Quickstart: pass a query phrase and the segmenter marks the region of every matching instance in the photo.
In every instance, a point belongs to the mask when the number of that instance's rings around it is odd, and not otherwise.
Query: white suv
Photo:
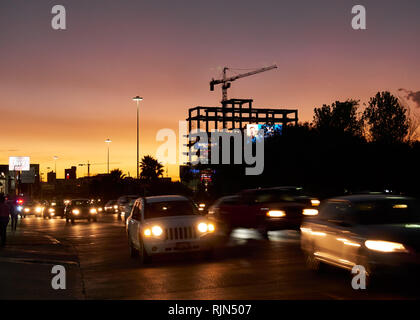
[[[175,195],[169,196],[158,196],[139,198],[136,200],[126,224],[126,229],[132,258],[140,256],[142,264],[150,261],[152,256],[159,254],[194,251],[204,251],[211,253],[213,249],[214,239],[215,225],[206,218],[200,215],[196,206],[186,197]]]

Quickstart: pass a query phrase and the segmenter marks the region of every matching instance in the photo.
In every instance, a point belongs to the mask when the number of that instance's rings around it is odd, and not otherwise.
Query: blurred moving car
[[[123,215],[125,208],[125,206],[131,201],[129,200],[134,200],[140,197],[137,195],[125,195],[120,197],[119,197],[117,201],[118,211],[118,218],[119,218]]]
[[[140,198],[135,201],[130,217],[127,219],[126,228],[131,255],[133,257],[140,256],[140,260],[145,263],[150,262],[152,255],[190,251],[205,251],[211,254],[213,247],[213,236],[215,229],[215,224],[199,214],[195,205],[186,197],[174,195],[159,196]]]
[[[37,211],[37,207],[38,209],[40,207],[40,203],[32,200],[26,200],[21,205],[17,207],[20,212],[21,217],[25,218],[27,216],[32,215],[36,215]]]
[[[104,209],[105,213],[117,213],[118,211],[118,209],[117,200],[110,200],[105,204]]]
[[[101,199],[91,199],[91,204],[96,208],[98,213],[102,213],[104,210],[103,206],[102,201]]]
[[[76,220],[85,219],[90,222],[92,220],[96,222],[98,213],[96,207],[92,205],[91,200],[87,199],[74,199],[69,202],[65,208],[65,214],[66,222],[71,221],[73,224]]]
[[[43,205],[42,216],[45,219],[50,219],[55,217],[59,217],[63,218],[64,217],[64,213],[65,205],[63,200],[52,200],[50,201],[45,201]]]
[[[317,270],[321,267],[323,263],[350,270],[356,265],[364,266],[367,276],[404,270],[404,266],[418,268],[420,264],[420,202],[412,198],[402,196],[380,195],[353,195],[334,198],[327,201],[320,207],[319,215],[306,218],[301,227],[301,246],[306,258],[307,265],[312,269]]]
[[[299,229],[302,220],[305,215],[316,215],[318,212],[317,207],[320,203],[319,200],[308,195],[300,187],[277,187],[262,189],[246,190],[236,195],[221,198],[213,205],[208,209],[208,217],[223,225],[225,229],[226,235],[230,235],[233,229],[238,228],[253,228],[258,230],[264,238],[268,238],[268,231],[288,229]]]

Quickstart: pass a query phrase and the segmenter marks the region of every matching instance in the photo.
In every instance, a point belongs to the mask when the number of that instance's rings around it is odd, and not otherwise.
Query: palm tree
[[[142,158],[142,159],[140,163],[141,172],[140,177],[142,179],[148,180],[149,181],[156,180],[163,175],[164,171],[163,166],[159,161],[151,156],[147,155]]]

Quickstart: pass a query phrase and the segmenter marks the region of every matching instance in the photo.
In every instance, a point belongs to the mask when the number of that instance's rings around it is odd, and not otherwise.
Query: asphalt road
[[[214,258],[209,260],[199,255],[184,254],[156,259],[149,265],[143,266],[129,256],[124,226],[114,215],[102,217],[98,222],[77,221],[75,225],[67,224],[61,219],[45,220],[33,217],[20,220],[16,234],[9,233],[9,244],[7,248],[0,251],[0,265],[11,272],[3,272],[0,278],[1,283],[0,298],[61,299],[223,299],[418,299],[420,295],[415,285],[409,281],[401,282],[385,281],[375,288],[364,290],[353,290],[351,286],[351,276],[345,271],[328,270],[320,275],[306,269],[299,245],[299,233],[292,231],[270,232],[270,240],[264,240],[251,230],[235,230],[227,246],[218,249]],[[51,268],[55,263],[66,266],[68,280],[66,290],[51,290]]]

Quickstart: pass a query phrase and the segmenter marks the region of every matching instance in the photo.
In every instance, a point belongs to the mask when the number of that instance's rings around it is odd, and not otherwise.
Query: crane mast
[[[277,65],[273,65],[271,66],[262,68],[252,71],[234,76],[230,77],[227,77],[227,73],[228,67],[224,67],[223,72],[223,78],[217,80],[213,79],[210,83],[210,90],[214,92],[214,86],[220,84],[222,84],[222,103],[228,100],[227,97],[227,91],[231,86],[231,82],[235,81],[235,80],[253,75],[271,70],[277,68]]]

